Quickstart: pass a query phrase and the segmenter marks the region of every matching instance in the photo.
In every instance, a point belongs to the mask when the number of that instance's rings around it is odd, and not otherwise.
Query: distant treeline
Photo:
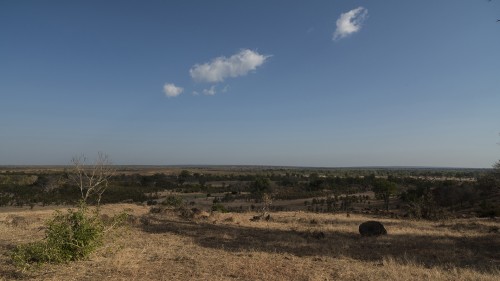
[[[183,170],[176,174],[159,173],[152,175],[130,174],[117,174],[112,177],[100,203],[135,202],[153,204],[161,192],[168,191],[186,193],[226,194],[217,201],[228,202],[240,199],[260,201],[263,194],[271,194],[274,200],[286,200],[318,197],[331,198],[341,195],[347,195],[369,191],[374,191],[377,197],[388,203],[391,198],[399,198],[407,207],[412,216],[418,218],[436,218],[441,211],[453,212],[468,208],[474,210],[480,216],[500,215],[498,196],[500,185],[500,175],[494,171],[482,169],[446,169],[442,170],[422,169],[370,169],[310,170],[265,169],[250,173],[242,173],[214,174]],[[75,204],[81,197],[79,188],[69,180],[69,171],[45,173],[41,172],[31,173],[14,171],[0,173],[0,206],[25,206]]]

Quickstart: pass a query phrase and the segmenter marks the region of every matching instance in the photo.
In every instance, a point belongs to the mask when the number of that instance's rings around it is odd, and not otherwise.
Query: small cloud
[[[194,65],[189,71],[191,76],[195,81],[215,83],[220,82],[229,77],[234,77],[243,76],[265,63],[266,59],[270,57],[258,53],[248,49],[242,49],[239,53],[235,54],[228,58],[223,56],[214,59],[208,63]]]
[[[368,10],[362,6],[342,14],[341,15],[336,22],[336,29],[333,35],[333,40],[337,40],[343,38],[360,30],[362,25],[368,14]]]
[[[229,87],[229,85],[226,85],[221,91],[222,93],[226,93],[228,91]]]
[[[192,95],[197,96],[199,95],[199,92],[195,91],[194,92],[193,90]]]
[[[203,94],[206,95],[210,95],[212,96],[216,94],[215,85],[212,86],[208,89],[203,89]]]
[[[163,90],[166,96],[169,97],[175,97],[181,94],[184,90],[182,87],[178,87],[176,86],[172,83],[168,83],[164,85]]]
[[[311,27],[307,29],[306,32],[308,34],[309,34],[315,31],[315,28],[313,27]]]

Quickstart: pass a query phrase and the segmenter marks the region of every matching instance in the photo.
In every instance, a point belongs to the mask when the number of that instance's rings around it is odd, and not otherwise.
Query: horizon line
[[[465,169],[486,170],[493,169],[493,167],[488,168],[480,167],[468,167],[446,166],[440,166],[398,165],[379,165],[341,166],[316,166],[284,165],[277,165],[255,164],[111,164],[111,166],[118,167],[162,167],[183,168],[181,167],[192,168],[221,167],[237,167],[260,168],[272,168],[279,169],[283,168],[296,169],[447,169],[445,170],[454,169]],[[22,168],[27,167],[48,168],[55,167],[59,168],[66,167],[71,167],[74,165],[68,164],[17,164],[11,165],[9,164],[5,165],[1,164],[0,168]],[[90,162],[89,165],[93,165]]]

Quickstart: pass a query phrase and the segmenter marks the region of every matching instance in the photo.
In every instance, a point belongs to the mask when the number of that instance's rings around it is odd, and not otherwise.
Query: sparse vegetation
[[[228,279],[251,280],[361,280],[498,280],[500,259],[497,249],[500,242],[498,234],[499,219],[452,219],[436,222],[380,218],[389,234],[376,238],[359,236],[358,227],[364,221],[371,220],[372,216],[352,214],[349,218],[342,214],[317,214],[305,212],[274,212],[272,220],[249,221],[252,217],[261,213],[216,213],[205,219],[184,218],[180,213],[175,211],[152,214],[148,212],[149,207],[130,204],[102,205],[101,212],[111,216],[128,208],[131,215],[139,218],[125,231],[118,232],[112,237],[103,237],[103,243],[110,246],[100,247],[84,261],[75,261],[68,264],[48,264],[37,269],[21,273],[7,260],[5,255],[0,255],[0,263],[4,265],[0,271],[4,279],[37,280],[41,279],[62,280],[76,279],[139,280],[223,280]],[[40,219],[50,217],[50,211],[36,210],[31,211],[0,212],[0,249],[6,249],[19,241],[30,242],[35,238],[28,232],[35,232],[41,225]],[[26,224],[17,226],[7,225],[7,216],[15,215],[25,218]]]
[[[156,171],[151,173],[119,172],[108,179],[108,187],[99,200],[96,196],[88,196],[89,206],[56,213],[45,225],[29,219],[43,212],[43,221],[51,216],[44,209],[57,207],[39,203],[47,196],[57,194],[62,202],[76,202],[82,193],[80,187],[64,180],[70,171],[32,172],[0,173],[9,176],[0,189],[9,211],[0,211],[0,235],[5,238],[3,262],[9,267],[1,273],[11,279],[39,279],[49,271],[53,279],[67,279],[91,265],[93,270],[79,279],[119,278],[188,280],[194,279],[213,280],[228,279],[257,280],[357,280],[364,276],[370,279],[401,280],[401,267],[409,272],[403,280],[495,280],[499,273],[500,258],[494,249],[499,245],[497,209],[499,198],[495,172],[454,172],[447,174],[430,171],[376,171],[355,173],[348,171],[339,174],[335,171],[281,171],[277,169],[232,172],[228,170],[216,173],[199,170],[182,170],[166,173]],[[115,220],[96,210],[114,210],[125,207],[135,212],[129,221],[132,227],[127,232],[104,235]],[[376,238],[360,238],[358,227],[362,222],[374,219],[383,223],[389,235]],[[114,206],[107,203],[123,201],[139,203],[144,206],[134,205]],[[46,230],[38,235],[21,235],[41,227]],[[25,269],[44,263],[43,267],[21,273]],[[231,260],[230,264],[214,262],[224,260]],[[91,205],[106,203],[100,208]],[[112,238],[117,244],[108,244]],[[251,271],[248,266],[260,269]]]
[[[12,252],[12,259],[15,265],[25,270],[33,264],[50,263],[61,263],[83,259],[88,257],[101,244],[104,231],[104,224],[96,212],[91,214],[86,206],[82,205],[76,210],[69,209],[66,214],[59,211],[47,222],[44,240],[20,245]]]
[[[74,172],[68,176],[78,186],[81,196],[80,201],[76,209],[68,209],[66,213],[59,212],[58,210],[46,224],[45,236],[43,240],[19,245],[12,251],[11,256],[13,263],[24,271],[34,264],[37,265],[45,263],[63,263],[87,258],[93,252],[101,245],[103,236],[105,232],[105,226],[100,216],[99,209],[102,195],[106,190],[108,186],[108,181],[112,174],[113,169],[107,155],[99,153],[95,162],[91,167],[86,164],[86,158],[83,156],[73,158]],[[97,208],[91,213],[87,206],[87,200],[94,197],[97,203]],[[117,217],[112,219],[113,222],[110,227],[114,226],[117,221]]]
[[[220,212],[224,213],[228,212],[226,208],[222,204],[218,203],[214,203],[211,208],[211,211]]]
[[[497,174],[487,170],[441,170],[419,169],[408,170],[386,169],[333,169],[301,170],[272,168],[257,170],[252,169],[226,170],[193,169],[189,170],[181,169],[166,173],[161,170],[141,174],[141,170],[119,169],[104,181],[105,192],[99,191],[93,195],[87,193],[91,188],[80,186],[80,181],[67,169],[43,171],[12,170],[0,173],[0,206],[29,206],[33,208],[45,205],[76,205],[81,198],[86,196],[88,205],[103,203],[133,202],[155,204],[168,201],[168,196],[179,196],[194,207],[210,208],[198,194],[210,194],[204,197],[209,201],[223,204],[226,209],[233,211],[247,210],[260,205],[263,194],[269,194],[275,203],[269,207],[271,211],[300,209],[315,212],[369,212],[374,213],[380,210],[411,216],[415,218],[434,219],[438,213],[480,213],[482,209],[479,204],[484,200],[488,202],[497,197],[499,192]],[[380,183],[384,183],[391,188],[386,193],[382,192]],[[301,204],[289,203],[299,199],[303,200]],[[305,200],[311,204],[302,204]]]
[[[165,206],[175,207],[176,208],[181,207],[184,203],[183,199],[182,198],[178,196],[170,195],[171,196],[167,196],[165,199],[161,204]]]

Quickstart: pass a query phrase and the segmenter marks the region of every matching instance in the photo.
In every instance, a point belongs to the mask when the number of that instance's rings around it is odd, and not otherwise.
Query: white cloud
[[[196,91],[194,91],[193,90],[192,95],[198,96],[200,94]]]
[[[333,35],[333,40],[337,40],[345,37],[360,30],[362,25],[368,14],[368,10],[362,6],[342,14],[341,15],[336,22],[336,29]]]
[[[212,86],[208,89],[204,89],[203,92],[204,95],[214,95],[216,94],[215,85]]]
[[[175,97],[179,95],[183,92],[184,89],[182,87],[178,87],[176,86],[172,83],[168,83],[164,85],[163,90],[166,96],[169,97]]]
[[[228,91],[229,87],[229,85],[225,85],[225,86],[221,91],[222,93],[226,93]]]
[[[254,51],[247,49],[242,49],[239,53],[235,54],[228,58],[223,56],[214,59],[208,63],[194,65],[189,71],[191,76],[195,81],[215,83],[220,82],[229,77],[245,76],[249,72],[254,70],[259,66],[263,64],[269,56],[262,55]]]

